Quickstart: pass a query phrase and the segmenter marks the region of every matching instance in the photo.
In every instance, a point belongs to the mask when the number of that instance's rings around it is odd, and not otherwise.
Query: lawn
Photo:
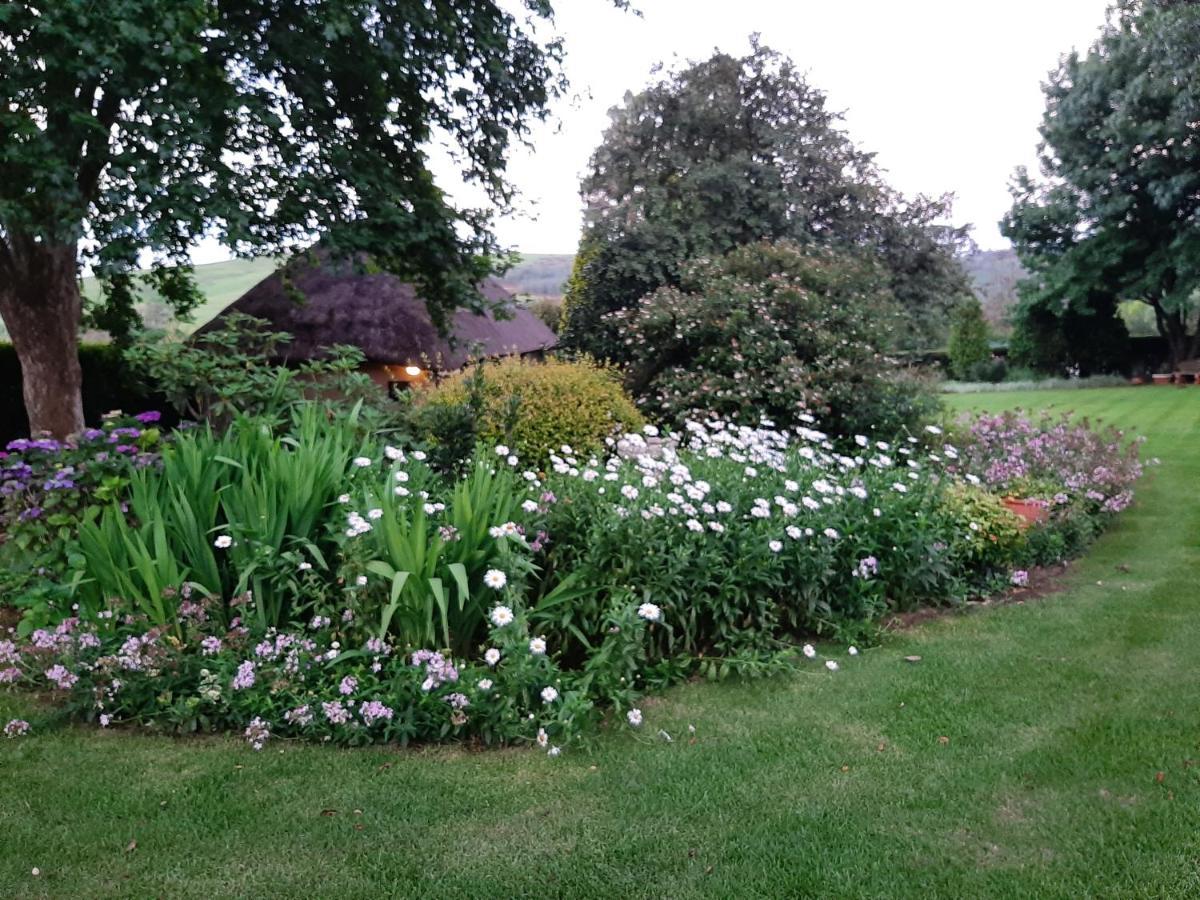
[[[833,672],[753,683],[683,686],[647,704],[642,734],[602,734],[591,751],[576,750],[556,760],[531,752],[340,750],[295,744],[256,753],[236,739],[177,740],[74,728],[0,744],[0,896],[99,897],[154,896],[459,896],[1186,897],[1200,895],[1200,696],[1195,682],[1200,611],[1200,389],[1114,389],[952,397],[954,408],[1050,407],[1104,419],[1149,437],[1145,455],[1163,459],[1140,484],[1139,501],[1068,575],[1064,592],[1041,600],[952,615],[890,638]],[[0,694],[0,719],[22,711],[16,697]]]

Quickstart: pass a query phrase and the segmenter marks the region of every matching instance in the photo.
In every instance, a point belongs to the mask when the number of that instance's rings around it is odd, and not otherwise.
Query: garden
[[[0,596],[0,896],[1054,896],[1179,897],[1200,895],[1200,700],[1193,691],[1199,478],[1196,298],[1192,82],[1200,13],[1188,3],[1118,2],[1087,55],[1066,54],[1046,82],[1039,175],[1018,168],[998,235],[1012,242],[1006,300],[978,281],[979,253],[949,194],[903,193],[802,66],[752,34],[742,52],[657,66],[613,107],[579,182],[583,228],[555,296],[518,297],[499,281],[517,260],[499,234],[519,194],[510,157],[568,102],[591,103],[570,85],[552,3],[136,3],[6,5],[0,20],[0,322]],[[230,304],[202,288],[193,262],[205,246],[275,271]],[[1140,303],[1158,335],[1130,339],[1128,309]],[[433,146],[444,147],[466,194],[448,181]],[[1160,389],[1128,386],[1153,368]]]
[[[12,642],[27,689],[0,695],[7,718],[31,722],[29,733],[4,743],[4,882],[23,894],[102,896],[141,890],[188,895],[239,890],[296,892],[321,877],[335,897],[378,888],[470,893],[476,890],[643,893],[654,878],[670,878],[684,896],[734,891],[878,894],[902,877],[934,891],[1013,895],[1080,891],[1102,873],[1117,896],[1161,896],[1182,890],[1195,826],[1195,704],[1171,686],[1185,682],[1196,522],[1174,500],[1198,474],[1187,436],[1198,425],[1188,395],[1109,389],[953,398],[976,428],[924,437],[902,466],[862,466],[831,471],[813,434],[788,452],[745,439],[747,461],[681,449],[693,481],[653,489],[641,481],[650,461],[620,461],[591,481],[559,452],[536,487],[491,449],[464,478],[504,479],[540,507],[544,492],[560,494],[545,513],[513,503],[514,525],[548,532],[538,552],[501,533],[469,576],[463,610],[479,595],[474,646],[436,658],[470,624],[463,615],[444,641],[440,611],[428,642],[390,649],[428,621],[401,604],[382,633],[380,617],[393,603],[382,532],[402,508],[333,502],[326,567],[344,553],[336,603],[297,610],[298,623],[258,626],[255,600],[226,609],[194,593],[165,598],[166,630],[152,627],[152,609],[124,608],[132,623],[87,618],[87,605]],[[1078,541],[1081,523],[1111,517],[1083,486],[1070,488],[1073,526],[1030,525],[1020,545],[956,573],[1009,599],[983,615],[956,615],[870,641],[864,612],[899,591],[897,528],[876,528],[874,510],[934,515],[934,497],[976,485],[947,471],[947,447],[974,465],[1014,433],[1027,435],[1023,453],[1051,460],[1090,434],[1065,424],[1053,442],[1004,409],[1014,404],[1049,406],[1053,423],[1088,415],[1132,422],[1164,464],[1138,483],[1138,500],[1081,563],[1060,575],[1032,534],[1036,528]],[[720,542],[731,537],[760,549],[753,575],[765,585],[801,564],[829,570],[813,613],[802,598],[773,611],[792,620],[755,623],[756,607],[726,628],[700,588],[693,626],[688,606],[636,583],[609,585],[582,604],[534,600],[577,504],[587,521],[614,507],[604,524],[624,529],[594,552],[607,556],[630,541],[667,540],[728,584]],[[403,462],[352,445],[343,464],[344,493],[412,484],[424,470],[408,449]],[[815,659],[800,644],[770,679],[692,677],[711,655],[766,663],[790,628],[805,629]],[[980,561],[972,528],[991,493],[967,514],[952,500],[956,554]],[[706,532],[690,531],[685,516],[641,516],[674,492],[701,509]],[[220,574],[231,562],[214,543],[225,534],[251,557],[252,533],[217,531],[194,549],[212,552]],[[760,479],[806,481],[792,518]],[[1046,597],[1007,582],[1023,565],[1036,581],[1053,575],[1063,593]],[[575,590],[595,589],[580,545],[572,553]],[[444,736],[463,749],[395,750],[406,733],[423,745]],[[699,480],[710,484],[711,519],[685,489]],[[317,621],[348,609],[365,624],[356,647],[352,624]],[[1073,823],[1089,820],[1110,849],[1100,853]],[[772,868],[781,840],[804,866]],[[234,732],[219,740],[170,736],[214,727]],[[309,744],[325,740],[378,745],[341,752]],[[468,752],[490,734],[513,751]],[[741,454],[708,431],[696,446]],[[639,554],[627,554],[630,577],[650,578]],[[301,557],[278,577],[312,579]],[[330,723],[324,703],[347,711],[348,723]],[[787,558],[808,541],[819,561]],[[1047,479],[1055,469],[1031,463],[1028,478]],[[864,579],[858,563],[873,555],[879,570]],[[374,702],[392,712],[391,719],[368,721]],[[306,701],[312,720],[287,720]],[[270,733],[243,733],[257,716]],[[597,664],[602,651],[632,660]],[[722,499],[742,514],[716,512]],[[1148,839],[1124,844],[1132,828]]]
[[[772,390],[770,407],[743,392],[736,403],[759,420],[696,411],[695,395],[651,389],[641,407],[659,414],[647,423],[611,369],[587,361],[482,363],[400,407],[331,362],[320,383],[241,348],[265,338],[254,322],[234,327],[158,357],[139,346],[129,352],[164,383],[193,376],[167,428],[161,411],[117,414],[65,441],[41,437],[11,441],[0,464],[7,602],[19,621],[0,647],[0,682],[43,698],[32,718],[7,721],[4,735],[21,740],[64,720],[171,734],[234,732],[257,751],[291,739],[355,745],[444,741],[528,747],[555,757],[606,727],[659,730],[642,703],[662,688],[696,677],[720,679],[816,669],[833,674],[874,642],[889,616],[1026,587],[1030,570],[1077,555],[1129,503],[1142,468],[1136,440],[1106,427],[1012,414],[932,420],[929,402],[909,402],[907,422],[897,418],[894,380],[864,381],[853,395],[823,385],[820,369],[799,396]],[[826,432],[807,402],[837,424],[858,423],[869,433]]]

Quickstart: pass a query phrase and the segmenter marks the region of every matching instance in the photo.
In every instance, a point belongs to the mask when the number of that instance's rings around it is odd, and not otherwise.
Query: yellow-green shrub
[[[946,492],[945,509],[958,526],[955,540],[956,550],[972,563],[995,568],[1003,568],[1011,564],[1025,544],[1026,538],[1021,519],[1006,507],[999,497],[981,488],[957,483]]]
[[[479,437],[486,441],[505,441],[526,461],[542,463],[549,452],[567,444],[578,453],[596,449],[612,431],[640,428],[644,421],[623,389],[618,371],[587,360],[531,362],[510,358],[486,365],[484,375],[485,411],[477,424]],[[470,372],[461,372],[424,391],[423,400],[429,404],[456,405],[468,400]]]

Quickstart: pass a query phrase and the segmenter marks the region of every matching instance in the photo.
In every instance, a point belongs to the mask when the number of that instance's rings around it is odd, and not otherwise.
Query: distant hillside
[[[197,284],[206,301],[193,312],[191,323],[177,323],[182,330],[189,332],[203,325],[256,284],[274,271],[277,262],[271,257],[247,260],[241,259],[196,266],[195,271]],[[142,291],[140,309],[148,328],[165,329],[172,323],[170,311],[155,291]],[[91,278],[84,280],[84,294],[90,296],[99,289]]]
[[[978,251],[962,261],[983,307],[984,314],[995,335],[1007,335],[1011,330],[1007,314],[1016,301],[1016,285],[1026,275],[1013,250]]]
[[[502,276],[500,280],[508,290],[518,294],[557,297],[562,295],[574,262],[574,254],[529,254],[523,256],[520,262]]]

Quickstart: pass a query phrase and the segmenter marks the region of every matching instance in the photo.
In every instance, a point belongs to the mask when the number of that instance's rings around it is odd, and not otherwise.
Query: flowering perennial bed
[[[1028,579],[1023,567],[1074,552],[1132,499],[1131,486],[1140,473],[1135,444],[1070,423],[985,418],[944,435],[939,427],[892,442],[858,436],[840,445],[812,426],[790,431],[705,420],[652,445],[640,433],[611,438],[605,454],[559,449],[542,469],[527,466],[503,444],[479,453],[461,478],[438,474],[420,450],[387,446],[301,414],[283,435],[258,420],[240,420],[221,436],[200,429],[175,435],[156,455],[158,436],[140,431],[126,465],[110,474],[107,446],[119,424],[65,447],[34,442],[12,445],[2,475],[9,543],[64,567],[41,588],[23,590],[27,609],[18,635],[0,641],[0,682],[48,690],[65,714],[107,726],[136,723],[185,732],[236,728],[256,750],[281,736],[356,744],[450,739],[530,743],[552,755],[611,710],[631,727],[643,726],[639,696],[688,674],[760,673],[817,659],[811,643],[792,655],[796,640],[812,633],[855,642],[888,610],[946,602]],[[56,531],[35,530],[44,496],[77,479],[78,544]],[[1046,521],[1026,530],[1000,500],[1012,492],[1046,505]],[[31,726],[15,719],[4,732],[19,737]]]

